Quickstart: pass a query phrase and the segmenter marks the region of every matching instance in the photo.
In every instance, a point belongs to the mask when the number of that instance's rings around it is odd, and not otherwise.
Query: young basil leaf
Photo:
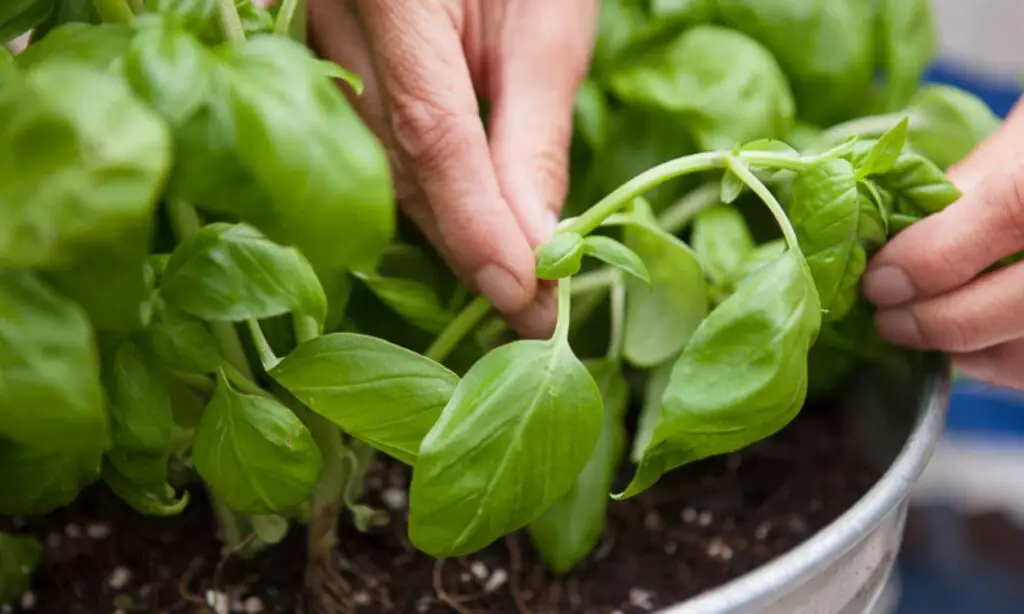
[[[34,42],[16,57],[16,63],[19,67],[26,70],[41,64],[60,60],[86,64],[95,69],[116,75],[122,64],[122,59],[128,48],[134,34],[131,27],[121,24],[104,24],[68,23],[55,28],[40,40]]]
[[[889,232],[890,236],[893,236],[904,230],[913,224],[921,220],[920,216],[895,213],[889,217]]]
[[[174,444],[173,436],[174,424],[170,387],[156,363],[133,339],[125,338],[111,343],[104,362],[104,381],[109,403],[113,447],[107,452],[103,467],[103,478],[113,491],[137,511],[144,514],[167,516],[179,514],[188,503],[189,496],[186,491],[179,500],[167,479],[167,467]]]
[[[536,269],[538,278],[548,280],[556,280],[574,275],[580,270],[584,251],[583,237],[579,234],[574,232],[562,232],[556,234],[547,242],[537,248],[536,253]]]
[[[734,278],[741,268],[743,263],[754,249],[754,241],[743,215],[733,207],[723,206],[716,206],[706,209],[697,215],[694,221],[691,239],[694,251],[708,277],[716,284],[723,284]]]
[[[0,604],[7,605],[15,604],[29,587],[31,575],[41,561],[43,550],[42,546],[33,536],[0,533]]]
[[[895,199],[894,207],[896,212],[909,215],[926,215],[939,212],[963,196],[959,190],[933,162],[921,155],[912,151],[905,150],[890,170],[884,174],[873,177],[878,185],[890,193]]]
[[[723,204],[732,204],[742,193],[747,186],[732,172],[728,170],[722,175],[720,194],[720,199]]]
[[[303,423],[286,407],[271,398],[242,394],[234,390],[220,372],[217,387],[212,399],[205,409],[195,432],[193,458],[196,469],[203,479],[228,507],[240,512],[258,514],[271,513],[297,505],[310,495],[321,473],[323,462],[319,449]]]
[[[602,429],[600,392],[592,377],[563,340],[517,341],[489,352],[466,373],[437,421],[420,446],[410,489],[409,538],[418,549],[435,557],[455,557],[479,550],[502,536],[528,525],[569,490],[593,453]]]
[[[357,115],[333,81],[326,76],[305,47],[284,37],[264,36],[216,50],[213,82],[207,102],[177,130],[178,160],[173,189],[176,194],[207,209],[241,217],[280,243],[298,246],[319,269],[371,270],[394,231],[396,216],[390,171],[383,147]]]
[[[624,356],[636,366],[647,367],[657,365],[678,353],[686,344],[694,331],[707,314],[708,304],[708,290],[703,270],[695,253],[682,241],[657,227],[647,206],[641,203],[625,221],[625,242],[647,265],[650,275],[650,284],[631,277],[626,280],[627,297],[623,348]]]
[[[548,567],[558,574],[566,573],[589,554],[603,535],[607,517],[608,496],[623,456],[626,440],[626,432],[623,422],[628,400],[628,387],[617,362],[605,359],[584,362],[600,391],[604,410],[603,427],[594,451],[570,490],[529,526],[529,533],[535,546]]]
[[[317,277],[310,264],[297,249],[276,244],[247,224],[214,223],[206,226],[178,246],[168,262],[160,284],[160,292],[170,305],[200,318],[212,321],[238,321],[267,318],[289,312],[298,312],[312,317],[322,324],[326,314],[326,299]]]
[[[152,350],[170,370],[182,373],[213,373],[220,365],[221,359],[215,340],[203,321],[169,305],[157,294],[153,302],[153,311],[152,318],[147,328],[145,340]]]
[[[173,125],[178,126],[194,113],[208,96],[211,85],[213,62],[209,52],[196,38],[176,28],[161,25],[141,30],[134,38],[124,60],[124,73],[135,92]]]
[[[583,242],[583,249],[585,254],[595,258],[624,271],[647,284],[651,283],[650,274],[642,259],[633,251],[619,242],[608,237],[596,235],[586,237]]]
[[[338,79],[348,84],[357,95],[361,95],[364,89],[364,83],[359,75],[342,67],[333,61],[325,60],[318,60],[317,63],[323,71],[324,75],[334,79]]]
[[[758,41],[773,56],[791,84],[802,119],[821,125],[830,125],[854,115],[859,111],[866,92],[871,90],[875,71],[873,3],[860,0],[716,0],[714,4],[719,22]],[[716,70],[728,74],[732,66],[726,63]]]
[[[863,162],[858,166],[856,176],[858,180],[874,175],[887,173],[892,169],[902,152],[906,143],[909,120],[905,118],[891,129],[883,134],[872,146]]]
[[[274,19],[270,12],[264,8],[256,4],[251,0],[235,0],[235,7],[238,12],[245,32],[247,36],[253,36],[259,34],[267,34],[273,31]]]
[[[668,384],[676,359],[672,359],[654,368],[649,374],[644,389],[644,401],[634,437],[632,447],[631,458],[634,463],[640,463],[647,445],[652,439],[659,416],[664,394]]]
[[[338,333],[319,337],[301,344],[270,371],[271,377],[309,408],[332,422],[351,435],[409,465],[415,464],[422,438],[431,430],[455,391],[459,378],[441,364],[378,338],[358,334]]]
[[[777,432],[795,417],[804,402],[807,386],[807,354],[821,326],[820,307],[813,279],[801,255],[791,250],[746,281],[708,316],[678,359],[672,371],[654,431],[632,482],[617,498],[629,498],[651,487],[661,475],[672,469],[706,457],[736,451]]]
[[[887,77],[882,98],[882,112],[896,111],[906,105],[918,86],[925,71],[933,60],[939,43],[931,8],[931,0],[880,0],[877,4],[878,57]]]
[[[107,441],[107,419],[99,380],[100,368],[92,329],[85,315],[77,305],[56,293],[28,272],[0,268],[0,407],[8,409],[0,414],[0,437],[28,445],[57,451],[90,440],[89,445],[102,450]]]
[[[386,277],[376,274],[354,273],[356,277],[365,284],[378,299],[409,322],[430,333],[440,334],[455,315],[442,306],[439,298],[433,288],[417,280]]]
[[[43,21],[54,8],[55,0],[6,0],[0,6],[0,45],[30,30]]]
[[[747,143],[740,147],[740,152],[772,152],[796,156],[800,153],[785,141],[774,139],[758,139]]]
[[[786,135],[793,121],[794,103],[786,77],[772,55],[758,43],[737,31],[718,26],[701,25],[686,30],[668,44],[656,48],[611,75],[610,85],[615,94],[626,102],[670,111],[682,116],[702,149],[723,149],[760,137]]]
[[[941,168],[945,169],[961,160],[996,129],[1001,123],[1000,119],[983,100],[972,93],[945,84],[931,84],[922,88],[916,93],[907,110],[911,117],[909,137],[911,148],[925,156]]]
[[[867,263],[865,243],[880,244],[886,239],[886,231],[877,209],[861,191],[852,165],[844,159],[831,159],[799,174],[793,183],[792,198],[788,213],[820,296],[820,303],[828,320],[840,319],[846,315],[859,293],[859,282]]]
[[[131,463],[134,456],[145,456],[158,459],[156,465],[165,472],[172,445],[173,414],[171,409],[169,389],[162,373],[151,358],[130,338],[112,343],[104,358],[103,380],[107,394],[113,447],[108,453],[108,460],[127,478],[144,483],[153,473],[147,463]]]
[[[102,474],[104,481],[111,491],[140,514],[155,516],[175,516],[184,511],[190,501],[190,493],[184,490],[179,498],[173,487],[162,478],[154,481],[140,481],[126,477],[115,465],[109,461],[104,462]],[[164,459],[164,471],[166,474],[166,459]]]

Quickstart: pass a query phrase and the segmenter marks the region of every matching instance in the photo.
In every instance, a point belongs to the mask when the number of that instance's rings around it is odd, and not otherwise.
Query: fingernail
[[[497,310],[503,312],[515,312],[522,309],[528,298],[522,285],[505,267],[495,264],[489,264],[478,271],[474,279],[479,290],[489,298]]]
[[[908,309],[895,309],[887,311],[881,311],[876,314],[875,322],[877,331],[882,338],[897,345],[908,346],[918,346],[921,342],[921,333],[916,318]]]
[[[915,295],[915,290],[909,278],[903,270],[894,266],[882,266],[871,270],[864,274],[862,282],[862,290],[865,297],[872,303],[880,307],[886,307],[898,305],[912,300]]]

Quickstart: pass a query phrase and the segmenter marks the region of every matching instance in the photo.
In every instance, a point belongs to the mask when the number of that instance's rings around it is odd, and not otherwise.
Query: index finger
[[[361,0],[360,5],[389,112],[389,124],[396,144],[408,162],[407,167],[428,201],[443,241],[460,269],[468,272],[476,286],[506,315],[518,313],[530,305],[536,291],[533,251],[500,191],[455,20],[438,2],[396,2],[385,0]]]

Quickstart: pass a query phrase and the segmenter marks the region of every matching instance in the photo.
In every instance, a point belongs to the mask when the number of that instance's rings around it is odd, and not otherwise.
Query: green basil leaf
[[[8,410],[0,414],[0,437],[35,447],[58,450],[84,443],[101,449],[107,442],[107,419],[99,380],[100,368],[92,329],[85,315],[77,305],[56,293],[28,272],[0,269],[0,406]]]
[[[454,557],[478,551],[500,537],[530,524],[569,490],[593,453],[602,429],[600,391],[584,365],[574,355],[566,342],[548,341],[516,341],[488,353],[465,374],[438,420],[421,444],[410,487],[409,538],[418,549],[435,557]]]
[[[83,304],[99,328],[121,329],[142,326],[139,309],[146,292],[142,274],[156,204],[170,166],[170,139],[165,125],[113,77],[84,66],[55,63],[28,70],[22,78],[5,79],[0,86],[0,114],[7,118],[0,128],[0,234],[0,263],[10,266],[43,268],[62,292]]]
[[[940,84],[933,84],[920,88],[907,108],[910,118],[909,142],[912,149],[922,154],[944,170],[960,161],[987,137],[992,134],[1001,123],[1000,119],[983,100],[971,93],[952,86]]]
[[[50,14],[54,7],[54,0],[6,0],[0,7],[0,44],[4,44],[8,41],[30,30],[40,23]]]
[[[206,226],[178,246],[166,266],[159,290],[170,305],[200,318],[211,321],[238,321],[267,318],[289,312],[298,312],[312,317],[322,324],[326,314],[326,298],[315,273],[309,263],[297,249],[276,244],[247,224],[214,223]]]
[[[122,59],[129,46],[134,33],[130,27],[122,24],[95,24],[73,22],[55,28],[43,38],[33,43],[17,56],[16,64],[25,70],[41,64],[60,60],[86,64],[93,68],[116,75],[122,65]]]
[[[793,183],[792,198],[788,213],[820,296],[820,303],[827,320],[838,320],[846,315],[859,294],[859,281],[866,267],[867,258],[865,243],[881,244],[886,239],[886,230],[876,207],[863,195],[852,165],[844,159],[832,159],[799,174]]]
[[[611,113],[606,95],[594,80],[585,80],[578,89],[574,104],[574,123],[579,133],[590,147],[595,151],[602,151],[608,141],[611,128]]]
[[[251,0],[235,0],[235,5],[238,12],[246,35],[251,36],[259,34],[268,34],[272,32],[274,24],[274,19],[269,11],[257,5]]]
[[[658,420],[635,476],[625,491],[615,498],[629,498],[651,487],[661,475],[674,468],[711,456],[736,451],[777,432],[797,415],[805,399],[807,387],[807,354],[821,326],[820,307],[813,279],[801,255],[791,250],[745,282],[707,317],[675,364],[665,393]]]
[[[927,158],[912,151],[905,150],[890,170],[884,174],[873,177],[878,185],[889,192],[895,198],[894,211],[907,215],[926,215],[938,212],[959,199],[962,195],[958,188],[949,180],[941,169]]]
[[[103,479],[114,492],[137,511],[144,514],[166,516],[180,514],[190,499],[186,491],[179,500],[167,480],[168,464],[174,445],[174,416],[169,385],[155,361],[140,345],[129,337],[109,344],[104,363],[104,381],[109,403],[113,447],[107,452],[103,467]]]
[[[654,368],[649,374],[644,389],[644,399],[632,446],[631,458],[634,463],[640,463],[643,457],[644,451],[652,438],[657,424],[664,395],[676,360],[672,359]]]
[[[233,390],[223,374],[219,374],[217,387],[212,399],[205,409],[195,432],[193,458],[196,469],[203,479],[228,507],[244,513],[261,514],[276,512],[297,505],[309,497],[322,471],[323,461],[316,443],[302,422],[286,407],[271,398],[242,394]]]
[[[857,179],[863,179],[870,176],[889,172],[895,164],[903,150],[906,142],[909,123],[909,119],[905,118],[891,129],[883,134],[872,146],[865,159],[857,169]]]
[[[602,359],[584,363],[600,389],[604,411],[604,419],[601,434],[594,451],[570,490],[529,526],[529,533],[535,546],[548,567],[556,573],[566,573],[587,556],[597,544],[605,530],[610,491],[625,449],[626,433],[623,421],[628,402],[628,386],[620,371],[620,365],[613,361]]]
[[[651,285],[650,274],[644,262],[635,252],[616,240],[603,236],[595,235],[586,237],[583,242],[583,250],[586,255],[593,257],[628,273],[639,280]]]
[[[741,152],[749,151],[754,152],[773,152],[796,156],[800,153],[784,140],[770,139],[757,139],[747,143],[740,147]],[[798,129],[801,126],[794,126],[794,130]]]
[[[455,315],[442,306],[439,298],[433,288],[416,280],[384,277],[379,275],[356,273],[355,276],[363,282],[378,299],[409,322],[430,333],[437,334],[444,330]]]
[[[64,25],[73,23],[98,25],[103,21],[96,10],[93,0],[53,0],[54,9],[43,22],[33,29],[32,38],[32,43],[29,48],[33,47],[45,40],[54,31]]]
[[[691,241],[695,253],[704,270],[712,281],[717,284],[725,283],[734,278],[754,249],[754,241],[743,215],[733,207],[723,206],[713,206],[699,213],[694,220]]]
[[[773,56],[791,84],[802,118],[817,124],[830,125],[854,115],[859,111],[866,93],[871,89],[875,74],[875,28],[872,2],[859,0],[715,0],[714,5],[721,23],[758,41]],[[726,74],[731,70],[727,63],[717,69]]]
[[[125,75],[135,92],[173,125],[180,125],[197,110],[209,94],[213,63],[209,52],[197,39],[182,31],[167,27],[152,27],[139,32],[132,41],[124,62]]]
[[[203,321],[169,305],[158,295],[153,302],[153,315],[146,332],[146,343],[168,368],[176,372],[198,374],[213,373],[220,365],[220,354],[214,338]]]
[[[161,15],[176,25],[194,31],[199,32],[203,30],[211,20],[216,19],[217,0],[149,0],[148,4],[152,11]]]
[[[737,274],[732,277],[731,281],[735,283],[740,281],[756,273],[763,268],[776,260],[783,255],[787,248],[786,244],[784,239],[780,238],[765,243],[758,246],[744,259],[742,267]]]
[[[42,546],[33,536],[0,533],[0,604],[7,605],[14,605],[29,587],[31,575],[41,561],[43,550]]]
[[[889,226],[890,236],[893,236],[909,227],[923,218],[915,215],[900,214],[896,213],[890,216],[889,221]]]
[[[642,258],[650,273],[650,284],[631,277],[626,280],[627,297],[623,349],[624,355],[632,364],[642,367],[654,366],[677,354],[686,344],[708,311],[708,289],[703,270],[694,251],[679,239],[657,227],[649,210],[644,204],[626,220],[625,244]]]
[[[301,344],[269,372],[272,377],[305,405],[353,436],[409,465],[415,464],[422,438],[428,433],[453,395],[459,381],[459,377],[437,362],[378,338],[357,334],[337,333],[319,337]]]
[[[173,487],[165,481],[161,480],[140,482],[134,479],[130,479],[120,472],[111,462],[107,461],[103,466],[103,479],[111,491],[140,514],[155,516],[175,516],[184,511],[190,501],[190,493],[184,490],[179,498]]]
[[[127,478],[142,482],[147,480],[153,473],[147,464],[131,463],[134,456],[157,457],[158,472],[166,473],[166,466],[172,447],[173,417],[168,386],[162,373],[151,358],[131,339],[124,339],[113,344],[105,354],[103,379],[107,395],[113,447],[108,453],[108,460]]]
[[[683,117],[702,149],[724,149],[756,138],[782,136],[790,130],[794,116],[794,102],[786,77],[772,55],[757,42],[734,30],[717,26],[701,25],[686,30],[671,42],[639,57],[610,77],[610,85],[615,94],[626,102],[670,111]]]
[[[298,246],[319,269],[371,270],[394,231],[396,216],[390,172],[384,149],[304,46],[282,37],[267,36],[228,45],[214,53],[214,76],[207,102],[177,130],[178,160],[172,192],[209,210],[240,217],[280,243]]]
[[[76,433],[60,424],[62,431],[52,433],[42,432],[35,442],[24,444],[0,438],[0,515],[42,515],[70,504],[79,494],[82,489],[92,483],[100,476],[104,448],[108,437],[104,431],[98,440],[88,440],[94,434],[86,429]],[[65,447],[55,447],[59,440]]]
[[[584,251],[583,238],[580,234],[573,232],[558,232],[549,241],[538,247],[536,254],[537,263],[536,267],[537,275],[540,279],[551,280],[556,280],[576,274],[581,268]]]
[[[881,0],[877,9],[878,47],[878,57],[886,75],[881,111],[896,111],[905,105],[918,87],[924,73],[933,60],[939,46],[938,34],[936,30],[930,0]]]

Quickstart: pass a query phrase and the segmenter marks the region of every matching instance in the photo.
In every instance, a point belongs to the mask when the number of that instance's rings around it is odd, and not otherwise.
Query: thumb
[[[536,246],[548,239],[557,223],[567,189],[569,156],[575,94],[586,74],[596,26],[597,8],[595,0],[529,0],[512,5],[504,20],[488,89],[492,108],[490,124],[490,149],[501,190],[529,241]]]

